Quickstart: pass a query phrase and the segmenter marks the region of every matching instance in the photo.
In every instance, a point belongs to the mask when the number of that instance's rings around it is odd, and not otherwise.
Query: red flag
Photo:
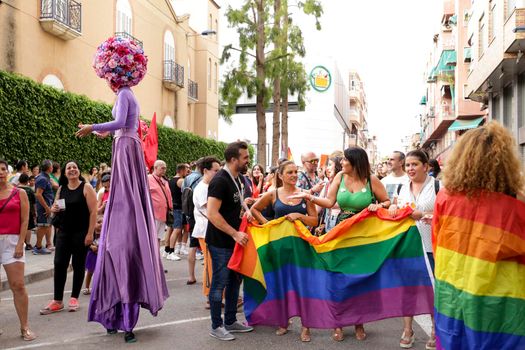
[[[156,118],[156,112],[155,112],[148,130],[144,144],[144,152],[146,165],[148,169],[152,169],[157,158],[158,152],[158,136]]]

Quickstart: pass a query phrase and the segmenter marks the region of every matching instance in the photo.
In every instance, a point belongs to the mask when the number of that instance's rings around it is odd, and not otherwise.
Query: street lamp
[[[204,30],[204,31],[200,33],[191,33],[193,34],[186,33],[186,37],[201,36],[208,36],[217,34],[217,32],[213,30],[208,30]]]

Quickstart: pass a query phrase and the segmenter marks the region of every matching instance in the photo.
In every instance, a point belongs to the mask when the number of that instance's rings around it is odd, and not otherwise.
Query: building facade
[[[348,94],[349,96],[349,117],[351,125],[350,136],[350,144],[359,146],[366,149],[368,142],[368,134],[367,115],[368,111],[366,95],[364,88],[364,84],[357,72],[351,71],[349,74],[349,82],[348,86],[349,90]]]
[[[518,142],[522,162],[525,163],[525,60],[522,56],[525,51],[525,0],[476,0],[473,5],[469,14],[468,34],[470,43],[472,47],[472,57],[471,70],[468,76],[468,94],[471,99],[481,102],[488,109],[489,119],[498,121],[502,124],[511,132]]]
[[[474,128],[483,123],[486,113],[483,109],[483,105],[469,99],[467,78],[471,68],[471,48],[468,42],[468,28],[471,0],[444,0],[443,5],[443,11],[440,21],[440,30],[432,39],[432,47],[428,60],[425,74],[426,90],[420,102],[422,106],[421,121],[421,146],[430,156],[444,163],[457,138],[468,129]]]
[[[148,57],[148,71],[143,81],[133,89],[141,106],[141,115],[150,120],[155,112],[159,124],[195,133],[201,136],[217,138],[218,118],[218,84],[219,68],[218,45],[218,21],[219,7],[214,0],[195,0],[193,6],[196,17],[201,18],[201,24],[190,26],[191,14],[179,11],[177,0],[51,0],[30,1],[2,0],[0,7],[0,69],[18,73],[48,85],[112,104],[115,96],[104,81],[96,76],[92,67],[93,56],[99,44],[113,35],[134,38],[141,42]]]

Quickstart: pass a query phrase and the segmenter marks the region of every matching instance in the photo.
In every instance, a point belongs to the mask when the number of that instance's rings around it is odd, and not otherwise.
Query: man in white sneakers
[[[394,151],[389,157],[387,161],[387,166],[389,173],[389,175],[380,180],[385,187],[391,203],[393,203],[394,198],[398,196],[398,188],[403,184],[408,181],[408,176],[404,170],[405,166],[405,153],[398,151]]]

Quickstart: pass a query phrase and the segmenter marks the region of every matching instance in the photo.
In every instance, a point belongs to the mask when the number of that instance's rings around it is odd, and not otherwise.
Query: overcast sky
[[[401,138],[419,131],[419,119],[415,117],[422,111],[418,103],[425,92],[423,76],[433,36],[438,31],[443,7],[443,0],[404,0],[400,1],[382,0],[375,1],[353,0],[321,0],[324,11],[321,21],[322,30],[317,32],[311,18],[298,17],[298,22],[303,30],[308,56],[334,56],[343,73],[349,70],[356,70],[363,80],[368,100],[368,122],[370,135],[377,135],[380,152],[386,156],[392,149],[401,149]],[[219,37],[221,45],[237,42],[235,32],[227,28],[227,19],[223,16],[220,21],[221,31]],[[222,15],[229,5],[238,7],[242,0],[230,0],[219,2]],[[296,7],[290,10],[297,12]]]

